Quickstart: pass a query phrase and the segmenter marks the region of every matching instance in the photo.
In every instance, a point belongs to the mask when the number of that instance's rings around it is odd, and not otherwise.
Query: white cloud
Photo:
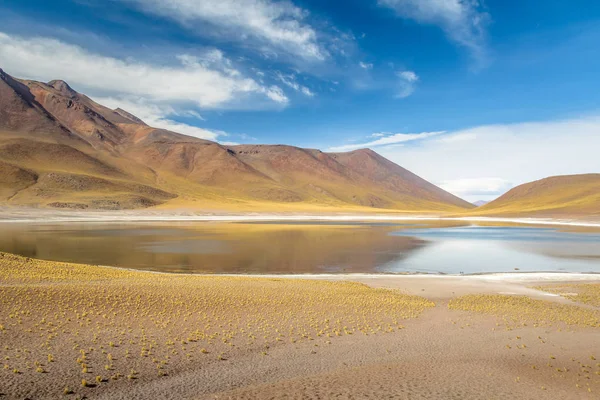
[[[141,99],[130,98],[98,97],[94,97],[93,100],[109,108],[113,109],[120,108],[132,114],[141,119],[147,124],[152,127],[163,129],[186,135],[208,140],[217,141],[220,137],[229,136],[224,131],[216,130],[209,130],[176,121],[168,117],[177,116],[195,116],[198,114],[193,111],[185,110],[180,112],[169,106],[150,104]]]
[[[292,74],[288,75],[285,75],[279,72],[276,73],[276,78],[284,84],[296,91],[300,92],[309,97],[313,97],[314,93],[307,87],[299,84],[296,80],[296,76]]]
[[[373,64],[371,63],[359,62],[359,66],[364,69],[367,70],[371,69],[373,68]]]
[[[517,185],[550,176],[596,172],[600,172],[600,158],[597,151],[600,147],[600,116],[557,121],[553,121],[481,126],[448,133],[443,136],[421,141],[418,146],[406,146],[398,148],[380,148],[377,152],[417,174],[437,184],[447,185],[459,195],[469,200],[487,199],[479,193],[487,192],[489,199],[500,195],[507,190],[501,183],[506,182]],[[497,184],[497,190],[492,194],[493,183]]]
[[[378,0],[378,5],[393,9],[400,17],[414,20],[420,23],[439,26],[451,40],[469,49],[474,58],[480,63],[485,62],[485,29],[490,18],[488,14],[482,11],[481,2],[476,0]]]
[[[375,133],[369,136],[374,137],[380,137],[379,139],[363,143],[358,143],[332,147],[328,150],[335,152],[344,151],[349,151],[357,149],[371,147],[386,146],[408,142],[421,140],[439,135],[444,133],[444,131],[440,131],[436,132],[408,133]]]
[[[512,184],[504,179],[498,178],[483,177],[481,178],[471,178],[450,180],[439,183],[439,186],[445,190],[460,197],[465,197],[481,199],[486,198],[490,196],[494,197],[509,190],[512,186]]]
[[[398,76],[402,79],[408,82],[414,82],[418,81],[419,78],[418,77],[413,71],[407,71],[409,70],[405,71],[398,72]]]
[[[275,85],[263,89],[262,92],[265,93],[268,98],[277,103],[283,104],[287,104],[289,100],[284,91],[279,87]]]
[[[456,133],[443,137],[437,139],[437,141],[444,143],[449,143],[463,141],[467,141],[474,140],[478,137],[475,133],[470,133],[466,132],[468,133]]]
[[[415,72],[408,70],[403,71],[396,72],[399,79],[399,89],[396,97],[405,98],[411,95],[415,90],[416,85],[419,80],[418,76]]]
[[[123,60],[92,53],[83,48],[53,39],[40,37],[26,38],[0,32],[0,59],[5,69],[18,77],[43,80],[58,79],[66,79],[76,87],[82,88],[92,95],[110,96],[116,94],[141,97],[154,102],[169,102],[192,103],[201,108],[220,108],[232,106],[249,97],[265,97],[280,105],[285,105],[289,100],[278,86],[266,87],[249,78],[242,76],[219,51],[210,51],[203,57],[194,57],[186,54],[177,56],[178,64],[170,66],[162,65],[154,65],[130,59]]]
[[[305,87],[302,87],[301,90],[301,92],[305,95],[309,97],[313,97],[314,96],[314,92],[312,92],[309,88]]]
[[[207,69],[212,69],[223,72],[223,73],[232,77],[240,77],[241,73],[233,67],[231,60],[227,58],[221,50],[217,49],[210,49],[201,55],[193,55],[185,54],[177,55],[176,58],[185,66],[193,68],[199,65]]]
[[[328,53],[318,42],[317,31],[305,21],[309,12],[296,6],[291,1],[255,0],[119,0],[130,4],[148,13],[168,18],[199,34],[223,34],[235,40],[247,41],[253,39],[306,59],[323,60],[328,57]],[[210,26],[199,26],[199,22]]]

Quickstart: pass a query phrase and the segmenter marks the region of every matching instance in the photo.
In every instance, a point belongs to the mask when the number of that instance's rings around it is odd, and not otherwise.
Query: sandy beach
[[[600,391],[600,355],[594,350],[600,348],[600,277],[592,274],[505,274],[462,276],[383,276],[373,275],[265,277],[175,275],[34,260],[4,253],[0,255],[0,334],[1,344],[0,397],[8,399],[137,399],[160,398],[182,399],[293,398],[430,398],[595,399]]]

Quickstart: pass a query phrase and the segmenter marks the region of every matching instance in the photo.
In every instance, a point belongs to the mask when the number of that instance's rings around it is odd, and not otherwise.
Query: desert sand
[[[476,399],[487,398],[536,399],[595,399],[600,394],[600,279],[597,275],[571,274],[512,274],[473,276],[319,276],[298,278],[171,275],[93,266],[42,261],[0,253],[0,355],[3,367],[0,371],[0,398],[13,399],[138,399],[321,398]]]

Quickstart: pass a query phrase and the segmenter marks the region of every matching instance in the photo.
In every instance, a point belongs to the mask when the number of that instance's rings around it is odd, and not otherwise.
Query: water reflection
[[[410,253],[427,244],[415,238],[388,235],[402,226],[382,224],[375,225],[355,224],[348,225],[255,224],[180,223],[167,225],[146,224],[142,225],[118,224],[100,225],[4,225],[0,235],[0,250],[43,259],[75,262],[174,272],[249,273],[342,273],[373,272],[381,265],[407,257]]]
[[[37,258],[173,272],[218,273],[399,273],[414,272],[451,274],[514,271],[561,271],[600,272],[600,233],[561,232],[551,228],[470,225],[454,222],[425,224],[351,223],[194,223],[98,224],[0,224],[0,250]]]
[[[466,274],[492,272],[533,271],[600,272],[600,233],[581,233],[560,231],[553,228],[469,226],[446,228],[414,229],[399,231],[391,234],[420,238],[430,243],[426,250],[412,256],[404,262],[391,262],[380,268],[388,272],[431,272],[462,273]]]

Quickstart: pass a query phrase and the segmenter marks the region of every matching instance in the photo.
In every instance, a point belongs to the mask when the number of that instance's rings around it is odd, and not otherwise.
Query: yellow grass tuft
[[[600,307],[600,284],[596,283],[587,283],[583,284],[568,284],[548,285],[536,287],[535,289],[561,295],[561,296],[573,301],[597,307]]]
[[[359,334],[393,334],[401,330],[403,321],[418,317],[435,303],[421,297],[402,294],[397,291],[371,288],[359,283],[287,279],[176,275],[129,271],[104,267],[42,261],[0,253],[0,322],[12,335],[2,335],[1,358],[18,354],[30,362],[46,358],[51,362],[68,359],[69,370],[65,371],[53,368],[46,371],[49,379],[81,379],[81,373],[97,373],[102,370],[111,371],[111,380],[103,380],[105,386],[122,377],[143,380],[170,374],[172,364],[182,368],[196,367],[199,353],[211,353],[215,357],[201,357],[203,363],[215,359],[224,360],[239,351],[264,352],[275,346],[284,346],[290,343],[307,343],[321,337],[335,341],[340,336]],[[30,349],[22,349],[22,343],[28,343]],[[14,377],[26,381],[26,374]],[[81,386],[89,386],[84,378]]]
[[[591,327],[600,327],[600,311],[592,310],[572,305],[564,305],[541,300],[536,300],[523,296],[493,295],[467,295],[450,300],[448,307],[455,310],[471,311],[495,315],[503,318],[508,325],[518,325],[530,323],[538,325],[547,326],[559,323]]]

